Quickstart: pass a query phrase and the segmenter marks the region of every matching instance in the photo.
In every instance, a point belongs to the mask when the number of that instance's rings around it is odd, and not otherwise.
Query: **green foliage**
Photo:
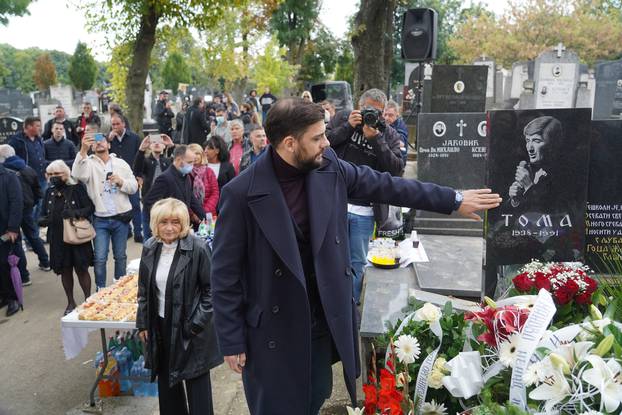
[[[132,45],[128,43],[124,43],[117,46],[113,49],[111,59],[107,66],[107,73],[110,78],[110,85],[112,100],[124,107],[126,104],[126,98],[125,94],[128,70],[131,57],[130,52],[132,48]]]
[[[83,91],[90,89],[94,83],[97,75],[98,69],[95,61],[91,54],[89,49],[85,43],[78,42],[69,66],[69,77],[73,86],[78,90]]]
[[[339,44],[330,31],[325,28],[320,26],[309,42],[303,56],[303,60],[298,77],[298,81],[307,82],[322,81],[330,78],[335,70],[337,64]]]
[[[518,407],[508,402],[501,404],[494,400],[493,395],[489,389],[485,388],[480,395],[482,403],[470,412],[473,415],[526,415],[529,413],[522,410]]]
[[[256,63],[252,69],[251,74],[252,78],[256,81],[258,88],[262,89],[268,86],[273,94],[278,95],[282,90],[290,85],[298,67],[289,64],[283,57],[287,54],[284,48],[279,48],[276,40],[272,39],[266,46],[263,54],[258,57]]]
[[[561,42],[570,50],[575,51],[582,61],[590,65],[601,59],[616,59],[622,52],[622,11],[618,0],[527,0],[516,4],[500,17],[485,13],[469,15],[459,24],[449,44],[459,55],[458,63],[469,63],[482,54],[489,56],[505,67],[510,67],[514,61],[534,59],[545,50]]]
[[[178,89],[179,83],[189,83],[191,80],[191,71],[183,56],[178,52],[174,52],[169,55],[162,70],[162,77],[165,88],[170,89],[175,93]]]
[[[33,74],[34,81],[40,91],[47,91],[51,85],[55,85],[57,80],[56,69],[54,64],[51,59],[49,54],[45,53],[38,57],[35,63],[34,70],[34,76]]]
[[[22,16],[29,13],[27,9],[32,0],[0,0],[0,24],[7,25],[9,16]]]
[[[354,58],[351,45],[349,41],[342,41],[339,45],[338,54],[336,62],[335,74],[334,75],[334,80],[341,80],[346,81],[353,85],[354,71]]]
[[[310,37],[312,29],[316,23],[319,14],[320,6],[320,0],[283,0],[275,10],[270,20],[270,28],[275,33],[280,45],[287,47],[287,56],[290,64],[300,64],[305,45]]]

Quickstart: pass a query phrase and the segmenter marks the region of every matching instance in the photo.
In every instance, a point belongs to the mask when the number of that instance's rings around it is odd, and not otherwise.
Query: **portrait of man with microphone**
[[[527,160],[521,160],[516,168],[514,180],[509,189],[509,202],[512,207],[524,211],[543,206],[552,207],[547,202],[551,194],[552,177],[554,168],[554,150],[561,141],[563,135],[561,122],[552,116],[543,116],[534,119],[525,126],[523,131],[527,153]]]

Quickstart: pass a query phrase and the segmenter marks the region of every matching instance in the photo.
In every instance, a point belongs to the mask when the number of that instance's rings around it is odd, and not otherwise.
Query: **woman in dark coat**
[[[215,135],[205,142],[205,153],[209,167],[213,170],[217,178],[219,189],[222,189],[229,181],[235,177],[235,171],[230,159],[229,152],[226,143],[222,137]]]
[[[145,343],[145,354],[146,364],[158,378],[160,414],[167,415],[189,414],[194,414],[209,415],[214,413],[209,370],[222,363],[223,359],[219,352],[213,327],[210,278],[211,260],[208,249],[203,241],[189,234],[190,225],[187,205],[176,199],[168,198],[159,201],[152,206],[150,224],[154,236],[144,243],[139,271],[138,308],[136,323],[141,338]]]
[[[72,218],[85,218],[90,219],[94,211],[94,206],[82,184],[76,182],[71,179],[69,167],[61,160],[55,160],[46,167],[46,174],[50,183],[45,195],[40,221],[40,226],[48,226],[47,239],[50,246],[50,265],[52,270],[61,277],[62,283],[68,300],[68,304],[64,314],[70,313],[76,306],[73,294],[73,270],[77,274],[79,283],[83,291],[85,299],[90,295],[91,287],[91,278],[87,268],[93,265],[93,250],[91,241],[78,245],[72,245],[64,242],[63,233],[63,219]]]

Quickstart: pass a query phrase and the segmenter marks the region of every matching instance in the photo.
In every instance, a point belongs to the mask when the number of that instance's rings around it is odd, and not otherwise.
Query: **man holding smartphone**
[[[126,252],[129,223],[133,218],[132,207],[129,197],[137,192],[138,184],[129,165],[122,159],[110,153],[110,143],[100,134],[98,124],[88,124],[86,128],[80,151],[77,155],[72,168],[72,176],[85,184],[89,196],[95,206],[93,225],[96,231],[96,236],[94,242],[94,255],[95,280],[98,289],[106,287],[106,265],[110,242],[112,242],[114,261],[114,278],[117,279],[125,274],[127,258]],[[89,150],[93,150],[94,155],[88,155]]]
[[[129,166],[133,166],[140,144],[140,140],[137,134],[131,131],[127,128],[125,120],[122,115],[116,113],[111,116],[111,124],[112,128],[108,136],[110,144],[110,152],[114,154],[125,161]],[[138,244],[143,242],[142,226],[140,202],[140,194],[137,192],[129,196],[132,207],[132,220],[134,239]],[[128,237],[131,235],[128,231]]]

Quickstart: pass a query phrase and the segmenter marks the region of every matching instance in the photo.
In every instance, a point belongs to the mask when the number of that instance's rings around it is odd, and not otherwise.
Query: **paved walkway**
[[[0,365],[2,377],[0,381],[0,415],[27,415],[44,414],[49,415],[80,414],[79,408],[86,402],[95,374],[92,360],[100,347],[99,333],[95,331],[90,334],[88,345],[76,359],[66,361],[63,353],[60,329],[60,319],[66,306],[66,301],[59,277],[53,273],[39,271],[36,266],[37,262],[32,253],[27,253],[33,284],[24,288],[25,300],[25,310],[9,318],[5,317],[6,309],[0,310]],[[222,365],[211,372],[216,415],[248,415],[240,377]],[[150,398],[114,398],[105,402],[105,414],[157,414],[157,400]],[[348,401],[342,378],[340,365],[334,365],[335,385],[332,397],[322,414],[336,414],[345,413],[344,406]],[[141,245],[128,241],[128,258],[136,258],[140,256]],[[74,289],[77,302],[81,301],[77,280]],[[108,276],[112,276],[112,261],[109,261]]]

